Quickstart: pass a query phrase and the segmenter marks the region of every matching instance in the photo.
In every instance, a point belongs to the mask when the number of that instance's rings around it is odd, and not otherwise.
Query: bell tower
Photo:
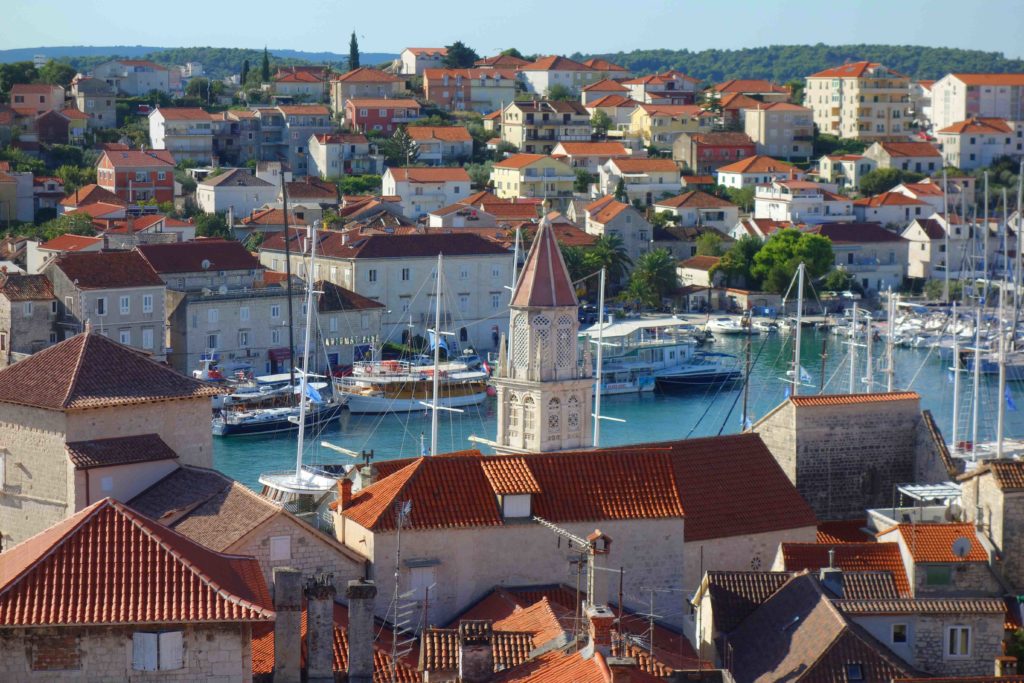
[[[593,383],[589,347],[581,364],[577,354],[578,303],[573,286],[549,221],[546,216],[541,222],[512,296],[508,342],[502,344],[498,373],[493,381],[497,391],[498,415],[498,432],[494,447],[499,453],[542,452],[587,448],[592,444]]]

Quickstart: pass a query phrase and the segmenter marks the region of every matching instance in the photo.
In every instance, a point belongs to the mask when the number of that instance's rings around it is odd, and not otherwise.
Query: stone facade
[[[740,536],[705,539],[687,542],[683,568],[683,588],[686,595],[693,595],[698,589],[704,573],[711,571],[767,571],[771,569],[781,542],[814,543],[817,539],[817,527],[809,526]]]
[[[160,681],[205,681],[209,683],[229,683],[252,680],[251,630],[248,624],[233,623],[197,626],[176,624],[98,627],[79,627],[8,629],[0,632],[0,647],[6,655],[0,659],[0,681],[90,681],[96,683],[108,683]],[[184,666],[178,669],[158,671],[138,671],[133,669],[133,633],[183,630],[183,650]]]
[[[1000,559],[993,566],[1013,588],[1024,587],[1024,549],[1020,544],[1024,536],[1024,491],[1001,491],[990,472],[986,472],[963,481],[962,490],[963,508],[967,519],[975,524],[978,529],[994,546]]]
[[[931,440],[921,438],[920,424],[923,420],[917,395],[900,394],[903,398],[891,400],[845,400],[837,402],[819,401],[820,405],[797,405],[791,400],[785,401],[754,426],[784,471],[820,519],[841,519],[862,517],[865,509],[891,506],[894,486],[913,481],[916,472],[939,473],[942,466],[933,463],[939,452]]]
[[[54,328],[55,313],[53,309],[54,298],[25,301],[21,300],[13,301],[0,293],[0,367],[4,367],[44,348],[55,341]]]

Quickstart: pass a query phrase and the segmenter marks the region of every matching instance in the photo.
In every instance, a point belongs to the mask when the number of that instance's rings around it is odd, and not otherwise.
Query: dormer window
[[[527,493],[525,494],[507,494],[500,497],[502,510],[502,517],[505,519],[529,519],[531,516],[531,494]]]

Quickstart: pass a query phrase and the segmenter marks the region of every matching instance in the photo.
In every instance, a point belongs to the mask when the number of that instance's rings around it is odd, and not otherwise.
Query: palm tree
[[[678,288],[678,278],[675,261],[668,249],[655,249],[642,255],[638,260],[631,276],[628,294],[630,298],[645,306],[655,308],[659,306],[663,298]]]
[[[585,262],[592,272],[604,268],[610,283],[617,283],[624,279],[632,263],[621,237],[616,234],[606,234],[599,237],[587,251]]]
[[[579,247],[560,245],[560,250],[571,280],[577,284],[577,292],[581,287],[586,289],[588,284],[586,281],[579,282],[592,273],[588,267],[584,250]]]

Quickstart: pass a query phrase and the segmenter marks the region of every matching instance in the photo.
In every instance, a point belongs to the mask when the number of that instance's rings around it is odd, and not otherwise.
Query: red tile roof
[[[121,437],[67,443],[66,448],[70,460],[78,470],[172,459],[179,457],[157,434],[144,434],[135,436]]]
[[[315,282],[316,289],[322,292],[318,299],[318,312],[344,311],[355,310],[367,310],[384,308],[385,304],[356,293],[329,281],[323,280]]]
[[[102,164],[104,159],[108,161],[112,168],[116,169],[120,167],[133,168],[156,167],[160,168],[173,167],[176,163],[172,153],[165,150],[150,150],[142,151],[138,150],[110,151],[104,151],[99,163]]]
[[[575,308],[578,304],[574,288],[555,236],[548,220],[543,220],[534,239],[512,296],[511,307],[547,307],[570,306]]]
[[[326,106],[310,104],[302,105],[279,105],[277,108],[281,113],[287,116],[329,116],[330,112]]]
[[[1013,131],[1004,119],[994,118],[973,118],[958,122],[951,125],[938,131],[938,133],[957,134],[971,133],[976,134],[1008,134]]]
[[[42,274],[20,274],[0,272],[0,295],[11,301],[34,301],[49,300],[54,298],[52,286],[48,278]]]
[[[338,76],[333,79],[334,81],[356,83],[379,83],[377,82],[390,83],[401,82],[402,79],[398,77],[379,70],[368,67],[361,67]]]
[[[878,223],[866,222],[868,223],[836,223],[818,224],[806,230],[806,232],[827,237],[833,244],[865,244],[901,242],[906,241],[900,235],[884,228]]]
[[[510,156],[494,164],[494,168],[523,168],[548,157],[541,154],[519,153]]]
[[[679,167],[676,162],[670,159],[658,159],[652,158],[642,159],[620,158],[611,160],[614,165],[623,173],[677,172],[679,171]]]
[[[629,92],[628,88],[617,81],[609,79],[603,79],[582,88],[584,92],[598,91],[601,92]]]
[[[697,255],[689,258],[680,262],[678,267],[687,268],[704,271],[708,271],[719,263],[720,257],[704,255]]]
[[[797,406],[815,406],[813,407],[844,405],[856,405],[864,403],[869,403],[910,400],[920,401],[920,394],[910,391],[905,392],[850,394],[795,396],[790,397],[790,402]]]
[[[777,85],[767,80],[755,79],[733,79],[715,85],[712,89],[720,93],[730,93],[734,92],[743,93],[751,92],[756,93],[779,93],[777,94],[789,93],[789,88]]]
[[[887,191],[874,196],[858,199],[853,202],[855,206],[874,208],[885,206],[905,206],[924,205],[927,203],[915,198],[897,192]]]
[[[588,208],[590,215],[590,219],[596,223],[605,224],[613,220],[622,213],[633,208],[628,204],[613,199],[602,204],[596,210]]]
[[[515,683],[528,681],[532,683],[608,683],[612,680],[610,670],[604,656],[598,652],[589,659],[584,659],[580,652],[567,654],[560,650],[555,650],[540,655],[525,664],[500,673],[493,677],[493,683]],[[663,679],[635,668],[630,673],[629,680],[633,683],[664,683]]]
[[[210,114],[201,108],[187,107],[166,107],[158,108],[151,113],[151,115],[159,112],[165,120],[189,120],[210,121]]]
[[[472,142],[472,137],[467,128],[460,126],[410,126],[406,130],[410,137],[416,141],[428,141],[434,139],[447,142]]]
[[[420,104],[413,99],[405,99],[397,98],[393,99],[383,98],[353,98],[348,100],[348,105],[357,109],[361,108],[398,109],[398,108],[420,110]]]
[[[803,174],[797,167],[787,162],[777,160],[768,156],[760,155],[755,155],[718,168],[717,173],[788,173],[792,171]]]
[[[402,51],[408,51],[417,56],[446,56],[448,51],[446,47],[437,48],[423,47],[409,47]]]
[[[102,202],[110,204],[119,204],[123,206],[128,204],[114,193],[95,184],[88,184],[80,188],[70,195],[66,197],[61,201],[61,205],[66,207],[79,206],[95,202]]]
[[[448,168],[442,167],[438,168],[420,167],[395,167],[387,170],[399,182],[424,183],[461,182],[469,182],[470,178],[464,168]]]
[[[695,208],[699,209],[718,208],[735,208],[737,206],[728,201],[702,191],[695,190],[676,196],[656,201],[655,206],[664,206],[676,208]]]
[[[276,226],[284,224],[285,218],[283,209],[265,209],[256,212],[242,220],[243,225],[271,225]],[[289,217],[288,226],[303,226],[308,224],[304,218],[298,218],[293,211]]]
[[[76,282],[79,289],[110,289],[163,286],[163,281],[142,257],[136,252],[99,251],[91,252],[66,253],[58,257],[53,266],[62,271],[69,281]]]
[[[781,543],[780,550],[783,561],[783,568],[788,571],[816,570],[829,566],[829,550],[834,551],[835,566],[847,572],[891,572],[900,596],[909,598],[912,593],[898,544],[890,542],[872,542],[828,544],[820,543]]]
[[[203,239],[185,242],[139,245],[136,250],[156,273],[193,273],[211,269],[215,271],[257,270],[261,268],[259,261],[239,242],[234,240]]]
[[[1024,462],[1013,460],[991,460],[962,477],[965,480],[991,471],[998,487],[1004,491],[1024,490]]]
[[[99,218],[116,214],[120,217],[125,215],[125,206],[120,204],[109,204],[105,202],[94,202],[66,212],[72,214],[82,214],[87,215],[93,218]]]
[[[567,155],[584,156],[590,155],[595,156],[628,156],[630,153],[621,142],[562,142],[560,145]]]
[[[934,144],[927,142],[878,142],[881,148],[892,157],[939,157],[942,155]]]
[[[321,83],[324,81],[313,73],[306,71],[299,71],[295,72],[290,72],[280,73],[275,76],[273,80],[279,83]]]
[[[867,519],[858,519],[856,520],[835,520],[818,522],[817,542],[823,544],[852,543],[859,543],[874,541],[874,535],[867,530]]]
[[[867,75],[868,71],[878,68],[882,64],[865,61],[860,61],[824,70],[809,76],[809,78],[861,78]]]
[[[216,553],[108,498],[95,503],[0,555],[0,626],[19,626],[272,621],[275,616],[259,564],[254,558]]]
[[[599,71],[609,71],[628,72],[628,69],[602,58],[591,58],[581,62],[585,65]]]
[[[719,102],[719,106],[725,111],[731,112],[743,109],[756,109],[765,107],[763,102],[741,93],[729,93],[722,96]]]
[[[835,606],[845,614],[904,615],[918,614],[923,615],[929,614],[956,615],[985,613],[992,614],[1004,613],[1006,608],[1004,600],[996,597],[937,597],[935,598],[888,599],[844,599],[834,601]]]
[[[213,385],[182,375],[168,367],[153,361],[143,354],[94,332],[85,332],[38,352],[20,362],[0,370],[0,402],[60,411],[155,402],[165,400],[211,397],[223,391]]]
[[[529,61],[512,55],[498,55],[481,59],[475,62],[475,66],[482,67],[502,67],[515,68],[529,63]]]
[[[915,562],[928,563],[988,562],[988,554],[976,537],[972,523],[919,523],[917,524],[900,524],[878,534],[879,540],[894,540],[893,533],[899,533]],[[953,544],[962,537],[970,542],[968,554],[961,558],[953,553]]]
[[[102,245],[103,239],[99,237],[69,234],[65,234],[41,244],[38,248],[51,251],[71,252],[98,245]]]
[[[565,57],[554,55],[542,57],[531,63],[525,64],[519,67],[519,71],[593,71],[594,69],[584,64]]]
[[[985,85],[1002,86],[1024,86],[1024,73],[953,73],[952,76],[969,86]]]
[[[635,108],[639,103],[629,97],[615,94],[612,94],[604,96],[585,105],[587,109],[592,109],[606,107],[624,107]]]
[[[486,255],[510,255],[507,250],[475,234],[464,234],[460,232],[398,235],[368,235],[346,240],[346,236],[337,231],[323,230],[319,232],[318,253],[328,258],[436,258],[440,252],[447,256]],[[278,232],[268,237],[261,246],[261,250],[284,251],[284,233]],[[292,248],[297,250],[299,241],[305,238],[305,229],[291,229],[289,238],[295,244]]]

